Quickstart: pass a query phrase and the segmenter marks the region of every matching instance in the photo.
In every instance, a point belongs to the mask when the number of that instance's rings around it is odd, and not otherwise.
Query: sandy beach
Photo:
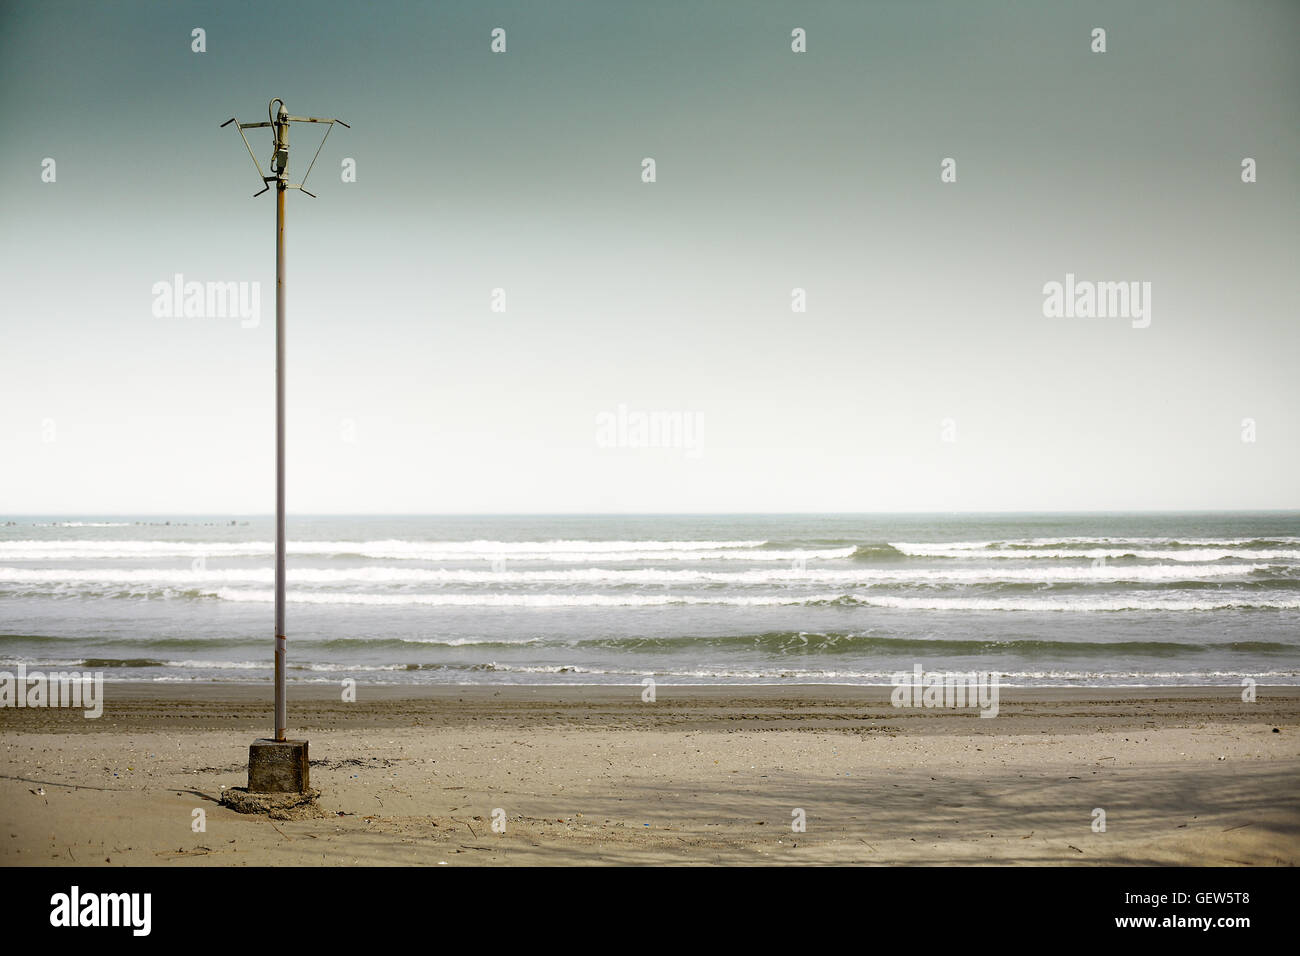
[[[655,703],[641,701],[641,687],[359,687],[357,703],[344,703],[333,686],[290,690],[290,735],[308,739],[321,817],[278,820],[239,814],[218,804],[222,789],[246,784],[247,744],[267,731],[270,686],[106,684],[106,713],[96,721],[69,710],[0,709],[0,861],[7,865],[156,865],[943,864],[1295,865],[1300,859],[1300,687],[1260,687],[1257,701],[1244,704],[1238,687],[1173,689],[1003,689],[1000,715],[890,707],[887,687],[659,687]],[[806,832],[792,831],[795,810],[803,810]],[[1105,810],[1105,833],[1093,830],[1096,809]],[[205,830],[194,832],[195,810],[203,810]]]

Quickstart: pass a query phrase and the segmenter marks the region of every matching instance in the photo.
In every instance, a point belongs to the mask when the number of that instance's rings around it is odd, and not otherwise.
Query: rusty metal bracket
[[[232,123],[236,123],[237,128],[261,179],[265,183],[274,179],[266,177],[243,131],[247,128],[269,126],[269,123],[259,123],[241,124],[233,117],[219,127],[224,128]],[[269,190],[269,186],[265,186],[262,190],[254,194],[254,198]]]

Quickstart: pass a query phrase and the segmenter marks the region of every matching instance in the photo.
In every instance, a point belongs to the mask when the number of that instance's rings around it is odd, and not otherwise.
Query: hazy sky
[[[252,199],[258,178],[230,119],[265,120],[267,100],[280,95],[292,113],[341,117],[307,183],[319,198],[288,194],[289,502],[290,512],[797,511],[1300,508],[1300,304],[1300,3],[1281,2],[566,3],[519,3],[324,3],[6,2],[0,5],[0,302],[0,513],[267,512],[274,508],[274,193]],[[1045,318],[1043,286],[1073,273],[1081,280],[1151,283],[1149,327],[1121,318]],[[188,280],[260,282],[262,319],[155,316],[153,287],[179,273]],[[603,447],[597,416],[626,411],[682,413],[699,428],[697,449]],[[322,128],[293,127],[291,175],[300,178]],[[506,29],[506,53],[490,52],[492,28]],[[957,182],[939,181],[943,158],[956,159]],[[807,30],[807,53],[791,52],[793,28]],[[1256,160],[1258,182],[1242,183],[1242,158]],[[1106,53],[1091,52],[1093,28],[1106,29]],[[793,288],[806,289],[807,312],[791,311]],[[206,30],[206,53],[192,52],[192,29]],[[343,159],[356,160],[356,182],[341,182]],[[643,158],[656,160],[656,182],[642,182]],[[42,182],[44,159],[55,159],[56,181]],[[265,131],[253,144],[266,166]]]

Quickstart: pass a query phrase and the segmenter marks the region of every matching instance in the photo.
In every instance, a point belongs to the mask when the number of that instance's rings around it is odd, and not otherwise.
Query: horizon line
[[[996,509],[977,510],[803,511],[629,511],[605,512],[564,511],[508,512],[361,512],[288,512],[286,517],[475,517],[529,518],[536,517],[776,517],[801,516],[972,515],[1183,515],[1208,514],[1300,514],[1300,507],[1284,508],[1202,508],[1180,509],[1044,509],[1013,511]],[[275,512],[160,512],[144,511],[48,512],[11,512],[0,514],[0,519],[49,517],[68,518],[111,517],[194,517],[275,518]]]

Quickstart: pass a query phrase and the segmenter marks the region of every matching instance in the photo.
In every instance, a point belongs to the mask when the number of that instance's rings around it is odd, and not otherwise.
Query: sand
[[[1244,704],[1239,687],[1143,690],[1003,690],[999,717],[981,720],[974,711],[900,710],[888,705],[888,688],[807,687],[659,688],[657,702],[643,703],[640,688],[358,688],[359,701],[346,704],[335,687],[290,688],[291,736],[309,739],[321,817],[281,820],[237,813],[218,804],[223,789],[245,785],[248,743],[267,732],[270,686],[108,684],[104,717],[93,721],[67,710],[0,709],[0,861],[6,865],[185,865],[946,864],[1296,865],[1300,857],[1300,688],[1260,688],[1257,701]],[[791,830],[796,808],[804,812],[806,832]],[[1097,808],[1105,810],[1105,833],[1092,828]],[[198,809],[206,829],[193,831]]]

